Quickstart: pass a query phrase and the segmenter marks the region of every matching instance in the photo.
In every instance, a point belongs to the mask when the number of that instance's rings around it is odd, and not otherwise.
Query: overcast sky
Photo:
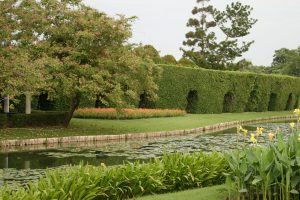
[[[136,43],[150,44],[160,51],[162,56],[167,54],[171,54],[178,58],[182,57],[182,52],[178,49],[182,46],[182,42],[185,38],[185,33],[189,30],[186,26],[187,19],[192,16],[191,11],[196,4],[196,0],[83,0],[89,5],[112,16],[119,14],[123,14],[127,16],[137,16],[138,20],[133,25],[133,37],[130,41]],[[270,65],[272,61],[272,57],[275,50],[285,47],[288,48],[297,48],[300,44],[300,0],[242,0],[240,1],[253,7],[253,17],[259,20],[245,40],[255,40],[255,42],[243,57],[250,60],[257,65]],[[221,9],[225,8],[225,5],[233,1],[231,0],[210,0],[214,5]]]

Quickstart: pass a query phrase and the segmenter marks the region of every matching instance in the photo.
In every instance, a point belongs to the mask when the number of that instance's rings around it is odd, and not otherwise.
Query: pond
[[[46,168],[55,168],[67,165],[74,165],[82,162],[94,165],[99,165],[103,162],[108,166],[123,164],[125,162],[139,160],[146,161],[152,158],[163,156],[164,152],[171,153],[175,151],[186,152],[192,152],[201,150],[206,151],[218,151],[223,152],[228,150],[244,148],[244,141],[243,136],[237,134],[235,128],[219,132],[207,134],[197,134],[186,136],[134,141],[103,144],[87,144],[79,147],[75,146],[63,147],[52,149],[32,151],[22,151],[6,153],[0,153],[0,173],[0,186],[4,182],[10,183],[14,180],[24,184],[28,181],[37,179],[44,174]],[[264,127],[265,133],[274,132],[279,128],[282,132],[287,133],[291,131],[288,123],[267,123],[263,124],[257,124],[245,127],[250,133],[255,131],[257,127]],[[261,136],[258,143],[265,143],[267,139]],[[247,139],[246,143],[250,145],[252,143]]]

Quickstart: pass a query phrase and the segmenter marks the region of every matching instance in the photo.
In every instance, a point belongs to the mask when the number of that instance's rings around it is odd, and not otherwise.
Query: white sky
[[[128,17],[137,15],[138,19],[133,25],[133,37],[130,41],[136,43],[150,44],[160,51],[162,56],[166,54],[171,54],[178,58],[182,57],[182,52],[179,50],[185,37],[185,33],[189,30],[186,26],[187,20],[192,16],[191,11],[196,4],[196,0],[83,0],[89,5],[112,16],[119,14],[123,14]],[[257,65],[271,65],[273,54],[276,49],[284,48],[297,48],[300,44],[300,0],[240,0],[245,4],[251,5],[254,8],[252,16],[259,20],[253,28],[250,35],[245,38],[247,41],[255,40],[255,42],[243,57],[250,60]],[[214,5],[221,9],[225,8],[225,5],[233,1],[231,0],[210,0]]]

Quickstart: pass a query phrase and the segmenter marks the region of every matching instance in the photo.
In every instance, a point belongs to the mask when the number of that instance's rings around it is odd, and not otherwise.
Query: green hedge
[[[0,114],[0,128],[5,128],[7,124],[7,118],[6,114]]]
[[[162,77],[157,82],[159,89],[158,95],[159,99],[155,104],[155,108],[170,109],[176,109],[174,108],[184,109],[188,108],[189,112],[194,113],[210,113],[233,112],[256,111],[277,111],[291,109],[299,106],[300,84],[300,78],[277,75],[270,75],[260,74],[210,70],[161,65],[163,69]],[[270,98],[271,96],[276,98]]]
[[[0,128],[9,127],[15,127],[13,128],[22,127],[30,127],[51,126],[59,126],[63,125],[64,121],[65,120],[67,116],[67,112],[36,112],[29,115],[17,113],[11,113],[7,115],[3,114],[0,115]]]
[[[143,86],[139,86],[141,90],[141,98],[140,102],[136,101],[129,101],[129,103],[137,107],[140,105],[147,108],[174,109],[184,109],[191,113],[210,113],[255,111],[256,112],[290,110],[299,106],[300,97],[300,78],[278,75],[271,75],[241,72],[221,71],[183,67],[164,65],[159,65],[162,69],[162,74],[160,78],[155,81],[159,87],[158,95],[159,99],[155,102],[147,102],[144,98]],[[62,97],[51,102],[44,102],[52,105],[51,110],[67,110],[69,105],[69,101],[67,97]],[[96,98],[90,99],[82,97],[79,108],[94,107]],[[37,108],[38,97],[34,97],[33,108]],[[23,107],[18,110],[24,110]]]

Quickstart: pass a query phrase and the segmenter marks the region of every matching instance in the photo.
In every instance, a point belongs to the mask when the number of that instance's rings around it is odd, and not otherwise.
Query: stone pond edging
[[[244,120],[227,122],[196,128],[186,130],[164,131],[157,132],[139,133],[132,133],[117,135],[107,135],[85,136],[72,136],[68,137],[48,138],[27,139],[19,140],[4,140],[0,141],[0,150],[3,148],[23,147],[35,145],[45,145],[43,146],[51,145],[68,144],[81,143],[100,142],[104,143],[114,141],[124,141],[140,139],[159,138],[165,137],[184,136],[192,134],[201,133],[208,133],[225,130],[227,129],[236,127],[240,125],[244,125],[258,123],[293,120],[297,118],[292,115],[290,116],[278,116],[263,118],[259,118],[252,120]]]

